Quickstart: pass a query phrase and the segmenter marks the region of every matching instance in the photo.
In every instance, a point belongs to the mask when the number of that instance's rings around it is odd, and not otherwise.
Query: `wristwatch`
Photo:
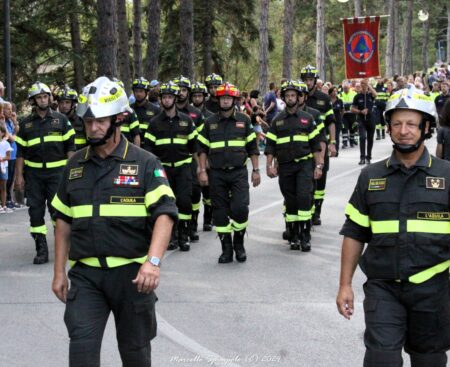
[[[154,266],[159,267],[161,266],[161,262],[159,258],[158,257],[152,256],[150,259],[148,256],[147,260],[150,264]]]
[[[317,168],[322,170],[324,165],[322,164],[317,164],[316,167]]]
[[[254,167],[253,172],[258,172],[259,174],[260,170],[259,168],[255,168]]]

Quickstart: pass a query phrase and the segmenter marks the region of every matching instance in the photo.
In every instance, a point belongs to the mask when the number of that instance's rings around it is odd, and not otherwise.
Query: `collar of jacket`
[[[424,170],[428,170],[432,165],[432,158],[428,151],[426,147],[424,147],[424,150],[421,156],[417,161],[410,169],[415,168],[420,168]],[[391,168],[395,170],[400,168],[404,165],[396,158],[395,153],[395,151],[393,151],[390,158],[386,161],[386,167]]]
[[[133,160],[133,155],[130,151],[130,147],[131,145],[123,134],[120,134],[120,138],[121,140],[117,147],[110,153],[108,157],[111,157],[117,160],[123,161],[126,160]],[[84,155],[80,162],[85,162],[92,159],[93,156],[95,156],[95,152],[91,146],[88,146]]]

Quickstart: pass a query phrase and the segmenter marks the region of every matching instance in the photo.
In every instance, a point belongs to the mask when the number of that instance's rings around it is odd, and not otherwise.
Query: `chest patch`
[[[145,198],[143,197],[134,197],[116,196],[111,196],[110,199],[110,203],[115,204],[135,205],[144,204],[145,202]]]
[[[152,116],[155,114],[151,111],[147,111],[146,114],[148,116]]]
[[[192,119],[196,119],[198,116],[196,113],[190,112],[189,115]]]
[[[285,125],[284,124],[284,120],[279,120],[281,121],[276,121],[276,125],[277,127]]]
[[[29,129],[33,127],[33,123],[31,122],[25,124],[25,129]]]
[[[301,118],[300,121],[300,123],[304,125],[308,124],[308,120],[304,118]]]
[[[321,100],[318,100],[317,103],[317,105],[322,106],[326,105],[325,104],[325,101]]]
[[[236,128],[245,128],[245,123],[243,122],[237,121],[236,124]]]
[[[70,170],[69,175],[69,180],[72,180],[77,179],[83,177],[83,171],[84,167],[78,167]]]
[[[137,165],[133,165],[121,164],[120,167],[119,173],[120,175],[124,175],[137,176],[138,174],[139,166]]]
[[[179,124],[180,127],[187,127],[188,126],[188,122],[184,121],[180,121]]]
[[[51,126],[59,126],[59,120],[57,119],[53,119],[51,122]]]
[[[137,177],[133,176],[131,176],[119,175],[118,177],[114,178],[114,182],[113,180],[114,186],[130,187],[129,186],[135,187],[139,186],[139,181]]]
[[[448,212],[417,212],[417,219],[430,220],[438,221],[443,220],[441,221],[446,221],[450,219],[450,213]]]
[[[426,177],[426,188],[429,189],[437,189],[444,190],[445,188],[445,178],[437,177]]]
[[[368,190],[371,191],[382,191],[386,189],[386,178],[378,178],[374,179],[370,179],[369,182]]]
[[[211,124],[210,125],[210,130],[216,130],[218,128],[218,124],[217,123],[213,123]]]

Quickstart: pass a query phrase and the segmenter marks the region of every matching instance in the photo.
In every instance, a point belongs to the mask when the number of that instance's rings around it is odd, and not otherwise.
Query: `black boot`
[[[380,140],[381,138],[381,134],[380,129],[376,129],[376,140]]]
[[[298,250],[300,249],[299,230],[299,223],[297,222],[291,222],[289,223],[290,231],[290,237],[289,242],[291,251],[292,250]]]
[[[301,234],[300,239],[301,237],[300,243],[301,241],[301,248],[302,252],[309,252],[311,249],[311,242],[310,244],[311,239],[310,228],[311,230],[311,225],[310,221],[302,221],[304,222],[300,222]]]
[[[316,199],[314,205],[315,203],[315,210],[313,215],[312,220],[313,225],[321,225],[321,219],[320,219],[322,203],[323,203],[323,199]]]
[[[290,237],[290,229],[289,225],[286,221],[286,218],[285,220],[285,228],[286,228],[282,235],[283,240],[285,240],[289,241]]]
[[[180,220],[178,224],[178,244],[180,251],[186,252],[190,250],[189,235],[189,221],[181,220]]]
[[[231,233],[220,233],[219,236],[221,243],[222,249],[222,253],[219,258],[217,262],[223,264],[225,263],[229,263],[233,261],[233,246],[232,242]]]
[[[385,128],[383,127],[381,132],[382,134],[382,139],[385,139]]]
[[[198,216],[199,212],[198,211],[194,211],[192,214],[192,218],[190,222],[190,227],[189,236],[190,242],[196,242],[199,240],[199,236],[197,232],[198,224]]]
[[[244,230],[236,231],[234,232],[233,241],[233,245],[235,253],[236,260],[239,262],[245,262],[247,258],[246,253],[244,246],[244,237],[246,230],[247,229],[242,229]]]
[[[203,231],[208,232],[208,231],[212,231],[213,226],[212,221],[212,209],[211,205],[204,205],[204,209],[203,226]]]
[[[174,250],[178,248],[178,231],[176,226],[173,226],[172,230],[172,234],[171,239],[168,246],[167,250],[170,251]]]
[[[35,257],[34,256],[33,264],[43,264],[48,262],[48,247],[46,239],[46,236],[43,234],[33,234],[33,237],[35,241],[36,253],[37,253]]]

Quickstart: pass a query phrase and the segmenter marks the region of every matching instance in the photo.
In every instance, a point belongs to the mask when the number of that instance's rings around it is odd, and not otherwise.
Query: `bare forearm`
[[[174,222],[172,218],[167,215],[159,215],[154,225],[151,241],[150,247],[148,253],[148,257],[156,256],[154,257],[162,258],[165,252],[171,237],[172,229]]]
[[[15,168],[16,172],[16,175],[23,175],[24,159],[25,158],[19,157],[17,158],[16,159]]]
[[[65,273],[65,268],[68,258],[69,251],[70,247],[70,239],[71,225],[61,219],[57,219],[56,225],[55,236],[55,249],[54,272],[55,274],[60,273]]]
[[[199,169],[202,170],[206,170],[206,165],[207,157],[205,153],[199,153],[198,158]]]
[[[340,286],[351,286],[354,273],[356,269],[363,248],[363,244],[358,241],[348,237],[344,237],[342,245],[341,260]]]
[[[258,169],[259,167],[259,157],[257,155],[254,155],[250,156],[250,157],[253,169]]]

